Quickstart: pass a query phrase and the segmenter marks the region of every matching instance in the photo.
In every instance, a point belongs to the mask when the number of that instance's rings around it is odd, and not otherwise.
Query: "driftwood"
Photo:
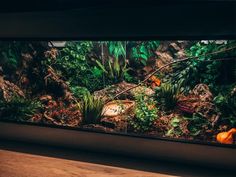
[[[154,71],[149,74],[145,79],[140,82],[135,86],[127,89],[119,93],[112,98],[113,99],[117,98],[119,96],[124,93],[126,93],[126,92],[131,90],[141,85],[147,81],[154,75],[159,72],[163,69],[167,67],[168,66],[173,65],[173,64],[182,62],[193,59],[197,59],[201,57],[204,57],[217,54],[232,50],[236,49],[236,46],[235,46],[233,47],[232,47],[222,50],[214,52],[212,52],[207,54],[191,57],[189,57],[181,59],[177,59],[174,61],[166,64],[159,68],[158,68]],[[219,59],[206,60],[208,61],[206,62],[210,61],[214,61],[229,60],[229,58],[221,58]]]
[[[3,76],[0,76],[0,90],[2,93],[2,97],[3,95],[4,100],[9,101],[13,98],[12,97],[16,96],[25,97],[24,93],[23,92],[18,86],[11,82],[4,79]]]
[[[49,79],[58,84],[62,89],[64,94],[64,98],[67,100],[75,100],[75,98],[73,96],[67,83],[63,80],[61,78],[52,67],[49,66],[48,71],[48,75],[44,77],[45,83],[46,86],[48,83],[48,81]]]

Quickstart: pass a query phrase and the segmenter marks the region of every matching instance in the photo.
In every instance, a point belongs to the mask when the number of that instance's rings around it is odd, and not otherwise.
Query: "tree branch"
[[[173,64],[189,60],[193,59],[197,59],[201,57],[204,57],[217,54],[221,53],[235,49],[236,49],[236,46],[232,47],[218,51],[213,52],[198,56],[184,58],[182,59],[177,59],[174,61],[166,64],[159,68],[158,68],[149,74],[144,80],[140,82],[136,85],[130,88],[120,92],[121,93],[117,93],[112,99],[112,100],[116,98],[122,94],[127,92],[133,89],[138,87],[142,84],[144,83],[149,79],[155,74],[157,73],[166,67]],[[205,61],[210,61],[223,60],[222,57],[221,59],[217,59],[207,60]]]

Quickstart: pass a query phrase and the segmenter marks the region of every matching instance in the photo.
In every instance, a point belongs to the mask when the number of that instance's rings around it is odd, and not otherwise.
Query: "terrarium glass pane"
[[[125,135],[135,134],[140,136],[215,143],[235,144],[234,134],[236,134],[236,41],[232,40],[177,40],[173,41],[152,40],[148,41],[4,41],[0,42],[0,121],[29,122],[38,125],[53,125],[59,127],[71,127],[78,128],[78,131],[83,129],[108,133],[127,134]]]

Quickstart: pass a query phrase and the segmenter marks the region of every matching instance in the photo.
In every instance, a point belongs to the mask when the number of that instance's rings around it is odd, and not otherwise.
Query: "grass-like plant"
[[[173,109],[176,105],[177,103],[177,99],[179,92],[179,87],[176,86],[169,83],[164,83],[159,87],[157,87],[156,91],[156,95],[157,101],[164,109],[169,110]]]
[[[11,101],[7,101],[1,100],[0,103],[0,116],[2,119],[11,120],[20,120],[25,121],[32,117],[36,112],[42,108],[42,106],[40,102],[35,100],[31,100],[23,98],[18,97],[14,97]]]
[[[83,125],[88,124],[95,124],[99,123],[103,115],[103,109],[105,102],[100,98],[98,98],[88,93],[89,94],[84,95],[83,99],[82,100],[78,105],[80,111],[82,115],[82,123]]]

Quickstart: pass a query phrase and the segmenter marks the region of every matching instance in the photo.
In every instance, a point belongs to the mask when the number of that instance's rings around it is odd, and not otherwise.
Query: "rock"
[[[133,89],[130,91],[132,96],[134,97],[139,94],[143,94],[147,96],[152,96],[155,92],[151,89],[144,86],[140,86],[138,87],[137,87]]]
[[[230,94],[232,96],[236,96],[236,85],[232,90]]]
[[[210,91],[208,86],[204,84],[199,84],[194,87],[194,88],[190,93],[189,95],[181,95],[178,97],[177,108],[183,112],[186,113],[190,114],[197,113],[208,120],[210,122],[214,124],[216,123],[214,122],[218,119],[219,115],[216,110],[217,110],[216,107],[213,102],[213,97],[211,92]]]
[[[136,84],[128,83],[124,81],[117,84],[115,84],[111,86],[98,91],[96,91],[92,94],[97,97],[105,99],[104,100],[104,101],[108,101],[114,97],[117,94],[123,91],[132,87],[136,86]],[[117,98],[122,100],[129,99],[134,99],[134,97],[138,94],[143,93],[149,96],[153,95],[155,92],[151,89],[143,86],[139,86],[135,88],[130,90],[125,93],[124,93]]]
[[[186,56],[186,54],[184,50],[181,50],[176,53],[176,57],[179,59],[185,58]]]
[[[189,42],[185,41],[174,41],[176,42],[170,41],[162,41],[160,45],[155,53],[156,55],[156,67],[159,68],[171,62],[176,59],[181,59],[186,57],[185,49],[189,44]],[[172,72],[172,66],[168,66],[163,69],[162,72],[167,73]]]
[[[104,107],[104,117],[101,121],[101,123],[105,126],[112,128],[114,128],[115,131],[120,132],[125,132],[127,131],[128,117],[132,117],[134,114],[134,112],[135,102],[130,100],[117,100],[107,103]]]
[[[211,101],[213,100],[213,96],[211,92],[210,91],[209,87],[205,84],[199,84],[197,85],[196,85],[192,91],[189,93],[192,93],[194,95],[199,96],[201,101]]]
[[[172,42],[174,43],[170,43],[170,47],[176,52],[178,52],[180,49],[181,51],[181,49],[176,42]]]
[[[132,110],[134,108],[135,104],[135,102],[130,100],[115,100],[110,102],[105,105],[103,111],[103,115],[106,117],[112,117],[124,114],[128,114],[128,112]]]

